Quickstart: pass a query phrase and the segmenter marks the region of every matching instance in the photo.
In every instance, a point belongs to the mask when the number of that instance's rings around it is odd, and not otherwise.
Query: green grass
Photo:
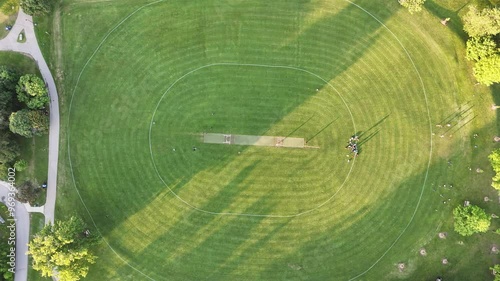
[[[355,1],[389,28],[390,32],[364,11],[344,1],[321,1],[286,3],[247,1],[237,3],[168,1],[144,7],[107,36],[108,31],[143,4],[137,1],[103,2],[68,1],[61,4],[62,54],[58,61],[62,66],[61,116],[62,120],[61,158],[57,216],[61,218],[76,212],[91,222],[85,207],[113,251],[104,242],[98,247],[99,261],[91,270],[87,280],[146,280],[146,275],[155,280],[344,280],[358,276],[360,280],[431,280],[440,274],[448,280],[488,280],[488,267],[499,260],[487,251],[497,237],[493,232],[464,239],[453,233],[451,209],[467,199],[494,213],[499,213],[498,203],[482,201],[484,196],[496,197],[489,185],[492,174],[486,156],[495,145],[491,140],[498,130],[495,112],[488,110],[494,101],[489,88],[476,86],[464,57],[462,34],[438,23],[443,8],[455,12],[457,3],[435,3],[422,13],[412,17],[395,2]],[[318,149],[282,149],[266,147],[211,145],[199,142],[202,132],[302,137]],[[361,135],[361,153],[355,162],[347,162],[345,143],[354,131]],[[450,233],[445,241],[436,236],[441,230]],[[399,261],[408,265],[402,273],[396,269]],[[421,257],[417,251],[424,246],[429,256]],[[73,185],[73,176],[82,200],[78,198]],[[444,256],[451,262],[445,267],[440,262]],[[86,63],[98,45],[100,50]],[[481,174],[473,172],[479,167],[486,171]],[[495,220],[491,229],[499,228]]]
[[[14,24],[17,17],[18,11],[18,5],[15,0],[0,0],[0,39],[4,38],[10,32],[4,28],[8,25],[12,25],[11,26]]]
[[[16,70],[20,73],[28,73],[40,75],[40,74],[35,61],[28,57],[18,53],[10,52],[0,52],[0,64],[8,66]]]

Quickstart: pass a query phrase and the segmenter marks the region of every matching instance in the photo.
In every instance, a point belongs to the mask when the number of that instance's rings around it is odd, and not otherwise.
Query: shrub
[[[15,170],[20,172],[25,170],[28,166],[28,164],[26,160],[23,159],[16,161],[14,165]]]

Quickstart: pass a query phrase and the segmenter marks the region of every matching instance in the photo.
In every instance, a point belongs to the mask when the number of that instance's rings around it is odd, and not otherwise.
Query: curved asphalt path
[[[57,172],[59,145],[59,109],[57,92],[54,80],[47,64],[44,59],[36,39],[32,17],[26,14],[20,9],[17,19],[12,29],[6,37],[0,41],[0,51],[12,51],[22,53],[29,56],[35,60],[39,68],[40,72],[48,87],[50,99],[50,113],[48,169],[46,202],[42,210],[45,216],[45,224],[54,223],[54,216],[56,195]],[[28,249],[27,245],[29,240],[29,216],[28,211],[23,204],[16,202],[16,262],[15,281],[26,281],[27,277],[28,257],[26,253]],[[4,182],[0,182],[0,196],[7,196],[8,192],[8,184]],[[18,34],[24,29],[26,39],[26,43],[17,43]]]
[[[15,201],[15,212],[14,217],[16,221],[16,256],[15,277],[15,281],[27,281],[28,263],[28,256],[25,254],[28,250],[29,234],[30,226],[30,217],[28,212],[26,208],[21,202]],[[1,201],[4,205],[7,202],[8,198],[15,195],[9,190],[9,184],[0,180],[0,193]],[[6,220],[5,224],[10,224],[9,218],[3,218]]]

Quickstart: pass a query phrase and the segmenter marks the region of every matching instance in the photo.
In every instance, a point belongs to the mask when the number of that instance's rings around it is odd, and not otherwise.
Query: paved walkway
[[[12,29],[6,37],[0,41],[0,51],[12,51],[22,53],[31,57],[35,60],[39,68],[40,72],[48,87],[50,98],[50,116],[48,169],[46,202],[44,206],[38,207],[25,206],[17,202],[16,207],[16,218],[19,225],[16,229],[17,236],[16,247],[16,264],[15,281],[27,281],[27,272],[28,258],[26,254],[29,235],[29,219],[28,210],[34,212],[42,212],[45,216],[45,223],[54,222],[58,160],[59,144],[59,109],[57,92],[54,80],[46,62],[43,57],[36,39],[32,17],[26,14],[20,10],[16,21]],[[26,43],[18,43],[17,38],[23,29],[26,37]],[[1,182],[0,193],[4,189],[6,183]]]
[[[47,196],[44,208],[45,219],[46,223],[54,221],[54,215],[56,195],[57,166],[58,162],[59,140],[59,111],[58,98],[54,80],[46,62],[43,57],[36,39],[32,17],[20,11],[17,19],[12,29],[6,37],[0,41],[0,51],[13,51],[22,53],[30,56],[36,61],[44,80],[47,83],[50,97],[50,117],[49,140],[49,155],[47,189]],[[23,29],[27,38],[25,43],[18,43],[17,40],[19,34]]]
[[[28,250],[29,235],[30,225],[30,217],[28,212],[23,204],[14,200],[15,204],[15,212],[14,216],[16,220],[16,256],[15,277],[15,281],[27,281],[28,263],[28,257],[26,254]],[[7,202],[9,197],[13,197],[15,195],[9,191],[9,184],[0,180],[0,201],[4,204]],[[9,224],[8,218],[4,218],[7,224]]]

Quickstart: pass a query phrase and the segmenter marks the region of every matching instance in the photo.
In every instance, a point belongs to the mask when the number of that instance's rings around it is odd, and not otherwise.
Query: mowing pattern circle
[[[150,142],[151,156],[156,172],[164,184],[181,201],[196,210],[212,214],[225,214],[250,216],[289,217],[305,214],[326,203],[343,187],[354,165],[334,165],[339,162],[338,155],[343,154],[342,144],[349,133],[356,131],[354,126],[334,124],[337,120],[350,120],[353,125],[352,115],[340,95],[331,84],[317,75],[296,67],[227,63],[217,63],[198,68],[176,80],[161,97],[155,110],[150,125]],[[202,143],[203,133],[218,133],[247,135],[271,135],[289,137],[302,137],[306,139],[306,148],[252,147],[238,145],[233,147]],[[254,214],[228,210],[221,212],[203,209],[197,201],[212,198],[218,194],[217,202],[224,206],[234,206],[242,210],[266,195],[269,204],[287,206],[283,214]],[[195,180],[188,183],[177,180],[193,172],[198,173]],[[152,145],[152,128],[158,132]],[[183,191],[184,196],[180,196],[172,188]],[[318,167],[329,167],[329,169],[318,169]]]
[[[158,1],[144,6],[128,16],[109,32],[86,63],[78,77],[70,103],[68,137],[68,151],[74,185],[96,227],[112,250],[134,273],[124,268],[110,274],[110,278],[128,274],[153,280],[216,279],[247,279],[274,280],[284,277],[299,278],[304,267],[313,279],[346,279],[359,277],[375,266],[397,242],[413,219],[421,198],[429,162],[429,115],[420,77],[409,55],[391,31],[359,6],[340,1],[322,14],[304,11],[299,4],[241,5],[218,7]],[[272,148],[210,146],[196,142],[196,135],[210,129],[211,122],[220,128],[211,128],[218,133],[304,136],[320,149],[286,151]],[[361,156],[350,163],[343,147],[353,132],[360,134]],[[276,98],[258,106],[252,103],[261,101],[262,95]],[[256,87],[253,95],[236,96],[252,87]],[[246,110],[248,115],[233,117],[232,113]],[[252,73],[250,65],[262,65],[258,72]],[[164,27],[164,34],[157,34],[159,26]],[[282,184],[287,179],[300,183]],[[314,126],[300,126],[310,120]],[[98,216],[104,208],[108,216]],[[276,189],[265,190],[274,183]]]

